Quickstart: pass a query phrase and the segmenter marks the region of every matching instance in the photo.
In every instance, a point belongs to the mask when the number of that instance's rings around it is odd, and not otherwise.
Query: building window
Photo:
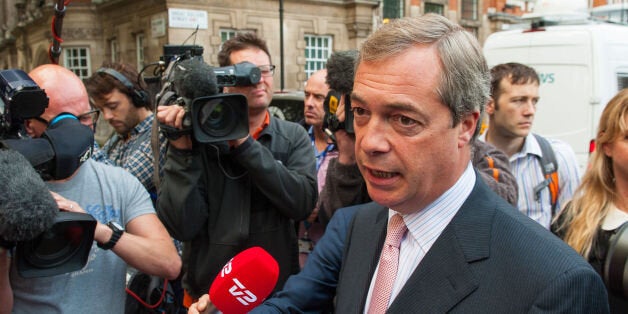
[[[462,13],[461,15],[462,19],[473,20],[477,20],[478,18],[478,0],[462,0],[461,7]]]
[[[116,39],[114,39],[110,41],[111,59],[112,62],[114,62],[118,61],[118,44]]]
[[[404,0],[384,0],[383,3],[383,18],[386,19],[395,19],[400,18],[404,16],[403,12],[404,8],[403,4]]]
[[[221,43],[218,50],[222,50],[222,43],[234,37],[238,34],[245,33],[256,33],[256,31],[252,29],[237,30],[235,29],[220,29],[219,34],[220,32]]]
[[[477,27],[465,26],[464,25],[464,29],[471,33],[471,34],[475,36],[474,37],[478,38],[478,29]]]
[[[224,42],[233,37],[237,34],[237,30],[231,29],[221,29],[220,31],[221,43]]]
[[[318,70],[325,68],[327,60],[331,54],[332,50],[332,36],[327,36],[305,35],[305,55],[306,59],[305,70],[307,79],[313,73]]]
[[[140,71],[143,69],[144,65],[144,43],[145,39],[144,34],[139,34],[137,35],[136,36],[136,40],[137,66],[137,70]]]
[[[424,12],[425,14],[429,13],[433,13],[441,15],[445,14],[444,13],[444,7],[442,4],[430,3],[425,3]]]
[[[78,47],[70,48],[66,47],[64,50],[64,61],[65,67],[74,72],[76,75],[82,79],[87,79],[90,75],[90,71],[91,63],[90,59],[89,48],[83,47]]]

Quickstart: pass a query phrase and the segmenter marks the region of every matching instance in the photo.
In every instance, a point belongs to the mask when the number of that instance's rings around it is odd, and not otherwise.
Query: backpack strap
[[[540,197],[540,192],[546,187],[548,187],[550,192],[550,198],[552,214],[552,218],[555,215],[559,189],[558,172],[558,166],[553,148],[547,139],[537,134],[533,134],[540,146],[542,155],[539,159],[545,180],[534,187],[535,198],[537,201]]]

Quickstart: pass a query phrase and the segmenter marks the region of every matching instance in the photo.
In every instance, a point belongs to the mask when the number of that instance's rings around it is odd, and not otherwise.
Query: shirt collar
[[[540,158],[542,154],[541,148],[537,141],[532,132],[531,132],[524,138],[524,144],[522,148],[519,152],[512,155],[510,159],[511,161],[523,156],[530,154]]]
[[[604,219],[602,225],[602,229],[607,231],[614,230],[621,226],[623,223],[628,221],[628,213],[624,212],[619,209],[612,203],[608,213]]]
[[[266,111],[264,121],[261,126],[256,129],[252,134],[252,137],[257,140],[261,134],[264,129],[266,129],[270,123],[270,115],[268,111]]]
[[[406,215],[402,215],[408,229],[410,236],[411,234],[426,252],[436,240],[458,211],[471,193],[475,184],[476,174],[470,161],[467,167],[456,183],[433,202],[420,211]],[[398,212],[389,209],[389,218]]]
[[[119,137],[122,138],[127,139],[134,136],[138,134],[141,134],[146,131],[150,131],[153,122],[154,116],[151,112],[149,116],[135,126],[129,133],[125,135],[119,134]]]

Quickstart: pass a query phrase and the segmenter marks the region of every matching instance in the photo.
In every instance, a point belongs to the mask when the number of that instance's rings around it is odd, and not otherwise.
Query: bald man
[[[60,210],[91,214],[97,221],[94,238],[96,243],[92,246],[87,265],[79,271],[50,277],[24,278],[17,273],[15,258],[10,271],[10,282],[14,298],[13,311],[17,313],[75,313],[84,312],[87,305],[90,313],[123,313],[126,296],[125,289],[127,264],[144,273],[174,280],[180,272],[181,260],[165,228],[158,218],[148,194],[138,179],[123,169],[88,159],[79,166],[71,176],[66,179],[46,182]],[[70,113],[62,118],[72,119],[89,109],[87,93],[81,80],[72,72],[58,65],[42,65],[28,74],[49,96],[49,106],[41,116],[24,122],[28,133],[35,137],[40,136],[50,124],[54,124],[61,113]],[[74,133],[67,136],[79,136]]]
[[[40,117],[25,120],[24,123],[27,134],[33,137],[39,137],[46,129],[51,120],[63,112],[70,113],[78,117],[80,122],[85,125],[93,128],[98,117],[98,111],[91,109],[87,92],[81,80],[74,73],[67,69],[57,65],[46,64],[38,67],[32,70],[29,75],[46,93],[49,99],[49,106]],[[57,93],[48,91],[62,91]]]
[[[338,152],[334,143],[323,130],[323,124],[325,116],[324,103],[326,97],[330,89],[326,81],[327,69],[321,69],[311,74],[306,82],[304,92],[304,119],[302,124],[308,131],[316,159],[318,189],[319,193],[323,188],[328,165],[330,160],[338,156]],[[314,245],[320,238],[325,229],[323,224],[319,223],[317,218],[318,212],[318,205],[313,211],[306,221],[302,221],[299,226],[299,237],[300,267],[303,268],[309,254],[312,250]]]

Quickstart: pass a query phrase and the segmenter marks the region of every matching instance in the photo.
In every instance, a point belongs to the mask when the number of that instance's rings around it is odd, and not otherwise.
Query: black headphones
[[[149,108],[149,101],[147,91],[135,89],[132,83],[123,75],[119,72],[111,68],[101,68],[97,70],[97,73],[105,73],[113,77],[124,85],[131,92],[131,96],[132,102],[135,107],[145,107]]]

